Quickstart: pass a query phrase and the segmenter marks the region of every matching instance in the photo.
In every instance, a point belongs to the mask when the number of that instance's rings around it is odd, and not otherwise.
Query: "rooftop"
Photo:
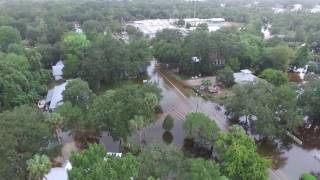
[[[55,80],[59,80],[62,79],[63,74],[63,70],[64,66],[63,62],[61,60],[57,62],[56,65],[52,66],[52,73],[55,79]]]
[[[239,72],[233,74],[234,78],[234,81],[239,84],[241,84],[249,82],[253,82],[259,79],[254,75],[253,75],[251,71],[247,69],[243,69],[245,70],[242,70]]]
[[[55,86],[53,89],[49,90],[46,98],[46,103],[50,103],[49,108],[50,110],[54,109],[59,105],[61,104],[63,100],[63,96],[62,94],[65,89],[65,88],[67,84],[67,82],[64,83],[60,85]]]

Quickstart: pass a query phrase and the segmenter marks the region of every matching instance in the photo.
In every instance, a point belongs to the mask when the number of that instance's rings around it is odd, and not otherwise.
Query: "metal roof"
[[[60,60],[60,61],[55,64],[57,65],[52,66],[52,73],[55,78],[55,80],[59,80],[62,79],[63,74],[63,70],[64,66],[63,62]]]
[[[65,89],[65,88],[67,84],[67,82],[66,82],[62,84],[54,87],[52,90],[49,90],[48,95],[46,99],[46,101],[50,102],[49,110],[50,109],[55,109],[61,102],[62,104],[63,99],[63,95],[62,94]],[[49,99],[48,97],[49,95]],[[51,99],[50,97],[51,95]],[[51,91],[53,92],[50,92]]]

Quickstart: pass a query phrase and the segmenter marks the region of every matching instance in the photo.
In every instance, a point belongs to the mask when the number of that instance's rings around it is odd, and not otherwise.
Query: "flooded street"
[[[204,100],[203,98],[192,95],[188,95],[188,93],[184,93],[184,87],[173,79],[168,79],[171,77],[165,76],[160,72],[155,70],[155,61],[152,61],[147,70],[151,82],[157,83],[162,91],[162,98],[160,104],[163,110],[163,114],[159,116],[157,121],[146,128],[146,133],[142,137],[145,143],[145,144],[161,142],[171,142],[180,147],[183,147],[185,137],[182,126],[185,116],[190,112],[201,112],[205,114],[216,121],[217,125],[224,131],[228,131],[229,124],[225,115],[223,108],[212,102]],[[273,158],[274,163],[273,168],[277,170],[270,172],[270,179],[283,179],[298,180],[302,173],[313,171],[318,173],[320,170],[320,162],[313,157],[316,153],[320,154],[319,132],[311,135],[318,141],[312,141],[300,146],[289,139],[283,142],[278,142],[273,144],[259,143],[259,153]],[[113,141],[107,133],[103,133],[100,142],[104,144],[109,152],[119,152],[119,141]],[[168,134],[162,127],[163,118],[169,113],[175,119],[173,128]],[[138,144],[139,140],[138,133],[134,133],[129,139],[129,142]],[[71,143],[70,136],[64,132],[63,137],[64,142]],[[301,136],[306,137],[311,133],[302,131]],[[305,141],[307,138],[298,137]]]

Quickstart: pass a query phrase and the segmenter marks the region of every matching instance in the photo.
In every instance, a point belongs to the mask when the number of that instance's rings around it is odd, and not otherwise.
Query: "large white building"
[[[215,31],[226,25],[222,23],[225,23],[225,19],[221,18],[200,19],[198,18],[188,18],[184,19],[185,23],[189,23],[192,27],[189,28],[191,29],[188,29],[184,27],[179,27],[174,24],[180,19],[152,19],[135,21],[132,22],[127,25],[131,25],[135,27],[151,38],[155,37],[156,33],[163,30],[164,29],[177,29],[181,31],[181,32],[185,34],[192,30],[194,30],[199,24],[206,23],[208,26],[209,31]]]

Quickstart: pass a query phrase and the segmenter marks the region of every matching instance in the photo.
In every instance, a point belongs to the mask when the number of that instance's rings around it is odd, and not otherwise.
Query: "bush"
[[[264,79],[270,83],[276,86],[278,86],[288,83],[288,75],[285,73],[281,71],[273,69],[266,69],[261,73],[260,77]]]
[[[217,78],[218,82],[224,83],[223,84],[227,87],[231,87],[234,83],[234,78],[233,73],[234,73],[232,69],[228,66],[227,66],[223,69],[219,70],[217,74]]]
[[[317,178],[313,175],[309,173],[304,173],[301,178],[301,180],[317,180]]]
[[[167,115],[164,120],[163,123],[163,129],[166,129],[164,130],[169,131],[173,128],[174,124],[174,119],[169,115]]]

